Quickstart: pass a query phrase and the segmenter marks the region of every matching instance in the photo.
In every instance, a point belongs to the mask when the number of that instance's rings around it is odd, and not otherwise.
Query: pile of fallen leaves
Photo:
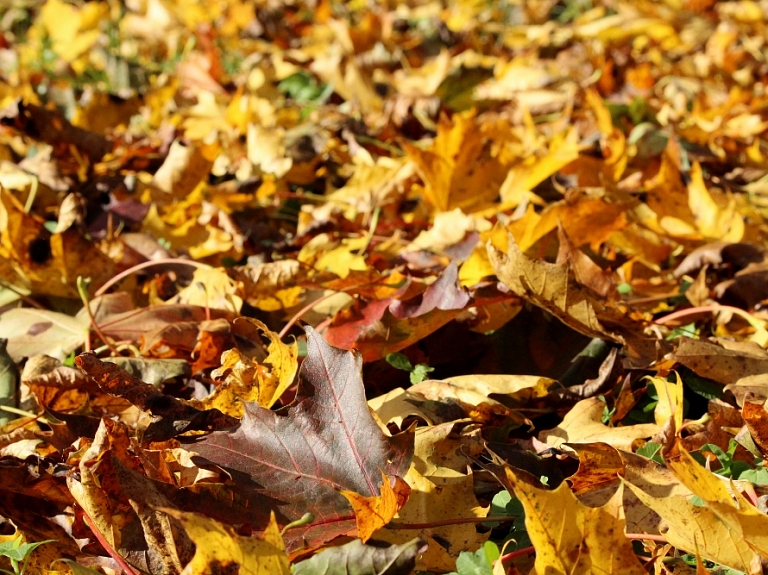
[[[421,572],[496,575],[507,573],[761,573],[768,560],[768,208],[768,3],[749,0],[597,0],[350,2],[327,0],[17,0],[0,6],[0,566],[13,574],[387,573]]]

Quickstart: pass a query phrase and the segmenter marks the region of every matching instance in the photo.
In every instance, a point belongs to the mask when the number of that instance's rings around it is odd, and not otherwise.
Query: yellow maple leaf
[[[491,155],[489,146],[477,122],[474,110],[455,115],[450,121],[446,116],[441,116],[437,129],[437,135],[431,147],[425,150],[403,141],[403,147],[411,160],[416,164],[418,172],[426,184],[425,192],[426,200],[439,211],[447,211],[458,207],[467,212],[472,212],[489,206],[498,196],[499,188],[507,173],[508,169],[498,158]]]
[[[589,507],[581,503],[571,490],[567,482],[563,482],[554,490],[541,489],[530,485],[517,477],[509,467],[504,467],[505,476],[499,478],[518,497],[524,508],[526,529],[536,552],[535,565],[531,575],[585,573],[620,573],[628,575],[640,575],[646,573],[634,552],[631,543],[625,536],[625,521],[622,506],[622,488],[618,490],[603,507]]]

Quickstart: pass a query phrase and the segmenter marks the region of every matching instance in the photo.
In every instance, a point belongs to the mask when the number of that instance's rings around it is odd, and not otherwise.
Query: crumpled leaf
[[[260,321],[250,318],[239,318],[237,322],[250,323],[270,339],[268,350],[269,354],[262,363],[245,355],[235,347],[222,354],[222,366],[212,372],[212,377],[225,380],[207,398],[200,400],[191,400],[189,404],[199,409],[217,409],[226,414],[239,418],[243,417],[246,402],[254,402],[266,408],[271,408],[293,382],[298,366],[298,347],[296,343],[289,345],[283,343],[276,334]],[[272,366],[268,371],[266,365]]]
[[[753,351],[743,351],[728,349],[706,341],[684,337],[680,339],[677,349],[670,355],[678,362],[692,370],[697,374],[726,384],[726,390],[732,391],[739,402],[743,404],[745,393],[754,393],[753,400],[759,397],[768,397],[768,393],[765,389],[766,375],[768,371],[768,356],[758,348]]]
[[[258,497],[269,496],[280,500],[278,521],[286,523],[297,520],[308,511],[314,514],[315,522],[308,526],[291,529],[287,534],[289,550],[295,550],[303,545],[313,548],[340,535],[356,533],[353,508],[338,490],[345,489],[367,496],[379,495],[379,473],[401,477],[405,475],[413,453],[413,433],[404,432],[392,437],[385,436],[368,410],[360,377],[361,357],[330,346],[312,328],[307,328],[308,354],[300,370],[300,388],[294,403],[284,410],[274,412],[253,403],[246,404],[245,414],[239,426],[232,432],[218,431],[195,442],[190,449],[209,461],[250,478],[240,482],[240,489],[251,494],[254,505],[258,505]]]
[[[426,542],[418,537],[408,542],[400,545],[364,544],[357,539],[341,546],[327,549],[315,555],[311,558],[295,564],[293,568],[293,575],[407,575],[413,572],[417,554],[425,552]]]
[[[463,309],[470,300],[470,296],[458,283],[458,266],[454,260],[441,274],[436,281],[427,288],[422,297],[404,301],[400,300],[393,301],[389,307],[392,314],[399,319],[421,316],[435,309],[446,311]]]
[[[544,261],[533,260],[524,255],[517,245],[513,236],[508,234],[508,253],[503,252],[490,243],[487,245],[490,260],[498,276],[514,293],[551,313],[570,327],[590,337],[622,342],[622,337],[618,332],[622,322],[628,322],[621,312],[577,282],[573,272],[568,264],[551,264]]]
[[[188,362],[180,359],[150,359],[118,357],[111,357],[104,360],[119,366],[129,374],[133,375],[145,382],[157,386],[168,380],[178,377],[189,377],[191,373],[190,367]]]
[[[75,362],[78,367],[96,381],[104,392],[126,399],[140,409],[151,412],[157,419],[144,431],[144,440],[162,441],[188,430],[200,430],[226,428],[235,424],[236,419],[221,413],[218,409],[199,410],[172,396],[165,395],[152,385],[145,383],[138,378],[129,374],[113,363],[101,361],[94,354],[86,353],[76,357]]]
[[[598,277],[594,269],[582,262],[576,264],[578,251],[566,242],[559,247],[565,263],[550,263],[529,258],[518,247],[512,234],[508,233],[508,253],[503,252],[489,241],[487,245],[489,259],[499,279],[507,285],[514,294],[552,314],[569,327],[590,337],[624,344],[629,361],[643,366],[657,359],[658,341],[643,336],[644,323],[638,316],[630,314],[623,302],[607,300],[594,290],[599,289],[604,293],[613,293],[613,289],[605,277]],[[576,269],[581,277],[588,285],[579,284]]]

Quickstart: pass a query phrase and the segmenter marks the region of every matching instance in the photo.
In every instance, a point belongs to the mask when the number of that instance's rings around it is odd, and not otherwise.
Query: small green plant
[[[666,465],[661,455],[661,451],[662,445],[651,441],[648,441],[641,447],[636,451],[637,454],[643,456],[652,460],[661,465]]]
[[[487,541],[482,547],[475,552],[462,551],[456,561],[456,565],[457,571],[448,575],[492,575],[493,571],[493,563],[501,556],[499,548],[493,541]]]
[[[51,539],[33,543],[22,543],[22,537],[20,535],[13,540],[0,543],[0,557],[7,557],[11,563],[12,571],[0,569],[0,571],[9,575],[24,575],[27,566],[31,555],[34,550],[41,545],[56,541]]]
[[[514,516],[516,517],[509,530],[503,533],[500,538],[495,535],[498,531],[494,531],[493,540],[508,551],[514,551],[531,546],[531,542],[525,526],[525,515],[523,506],[519,499],[511,495],[508,491],[504,490],[496,494],[491,503],[491,509],[488,516],[489,521],[483,524],[489,526],[499,525],[491,521],[494,516]]]
[[[428,374],[432,372],[435,368],[429,366],[421,363],[413,366],[408,358],[402,353],[397,352],[388,354],[385,359],[389,364],[398,369],[410,372],[410,380],[411,384],[416,384],[428,379]]]
[[[601,418],[602,423],[608,426],[612,426],[612,418],[616,411],[615,405],[613,408],[609,408],[607,401],[604,395],[601,395],[597,398],[605,404]]]
[[[747,462],[735,460],[733,457],[736,453],[736,449],[739,445],[734,438],[728,442],[728,451],[724,451],[711,442],[701,446],[698,453],[692,455],[703,464],[704,457],[700,452],[707,451],[714,455],[720,463],[720,469],[715,470],[715,473],[724,477],[729,477],[733,479],[741,479],[743,474],[748,471],[756,471]]]
[[[707,560],[703,560],[702,563],[705,568],[710,575],[746,575],[744,572],[722,566],[713,562]],[[697,567],[697,558],[695,554],[683,554],[680,558],[684,563],[690,567]]]
[[[318,83],[316,79],[310,74],[304,71],[299,71],[287,77],[278,83],[277,87],[279,91],[291,98],[304,108],[301,114],[302,118],[306,117],[316,106],[321,105],[333,94],[333,85]]]

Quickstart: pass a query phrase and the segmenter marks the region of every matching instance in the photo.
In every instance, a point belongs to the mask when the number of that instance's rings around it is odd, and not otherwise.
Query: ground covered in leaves
[[[768,309],[768,72],[768,3],[748,0],[576,0],[413,2],[194,0],[17,0],[0,7],[0,567],[10,573],[201,575],[205,573],[388,574],[761,573],[768,560]]]

